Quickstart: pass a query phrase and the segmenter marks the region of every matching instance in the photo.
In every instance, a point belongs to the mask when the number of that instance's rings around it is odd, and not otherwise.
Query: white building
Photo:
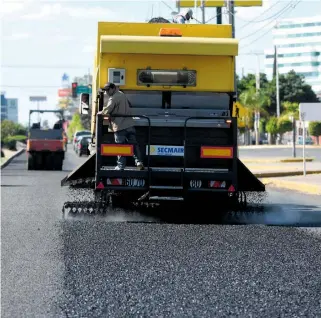
[[[279,74],[285,74],[292,70],[304,76],[306,83],[312,86],[312,88],[317,95],[321,94],[321,16],[316,16],[312,17],[280,20],[273,31],[273,40],[274,44],[277,48],[278,56],[278,66]],[[271,79],[273,75],[274,53],[274,48],[265,51],[265,71],[268,77]]]
[[[18,99],[14,98],[7,98],[7,119],[16,123],[18,123]]]
[[[18,99],[14,98],[6,98],[5,96],[5,92],[1,92],[1,120],[8,120],[18,123]]]

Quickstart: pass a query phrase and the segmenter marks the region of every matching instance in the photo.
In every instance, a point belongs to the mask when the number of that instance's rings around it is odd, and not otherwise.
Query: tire
[[[63,155],[59,154],[55,154],[54,157],[54,161],[53,166],[54,170],[62,171],[63,163]]]
[[[35,162],[34,158],[32,154],[28,154],[27,169],[30,170],[35,170]]]
[[[47,170],[54,170],[54,165],[55,161],[54,160],[54,156],[52,154],[48,153],[45,157],[44,164],[45,167],[43,167]]]

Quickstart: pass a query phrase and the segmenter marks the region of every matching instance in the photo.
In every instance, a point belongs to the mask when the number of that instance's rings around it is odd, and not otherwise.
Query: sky
[[[19,98],[19,122],[27,123],[29,109],[33,109],[37,106],[29,101],[29,97],[34,95],[47,96],[47,101],[40,104],[40,109],[47,109],[56,108],[58,100],[58,90],[62,84],[62,77],[64,73],[68,74],[71,80],[76,76],[83,76],[92,70],[97,23],[99,21],[144,22],[152,17],[161,16],[170,20],[171,14],[175,9],[175,0],[116,1],[104,0],[0,0],[0,55],[1,59],[0,84],[0,91],[5,92],[7,98]],[[264,50],[272,47],[272,30],[279,19],[290,18],[307,17],[321,12],[321,0],[263,0],[263,7],[235,8],[235,19],[236,37],[239,41],[239,52],[236,69],[238,74],[254,73],[258,67],[264,73]],[[216,16],[216,8],[206,8],[206,21]],[[201,21],[201,14],[199,8],[194,14],[197,19]],[[223,23],[228,23],[228,17],[224,12]],[[217,23],[215,18],[207,23]]]

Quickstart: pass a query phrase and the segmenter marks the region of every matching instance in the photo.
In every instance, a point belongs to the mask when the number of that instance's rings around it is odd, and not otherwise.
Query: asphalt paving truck
[[[29,110],[29,127],[26,151],[28,159],[27,162],[27,170],[62,170],[64,158],[65,158],[65,145],[63,123],[63,110]],[[36,113],[53,113],[58,115],[59,119],[54,125],[52,129],[41,127],[41,122],[32,122],[31,115]]]
[[[265,192],[265,187],[247,168],[238,158],[238,142],[237,117],[233,117],[233,106],[236,100],[235,83],[235,58],[238,53],[238,41],[232,38],[232,25],[180,25],[168,23],[135,23],[99,22],[94,67],[91,102],[89,94],[82,94],[79,109],[80,113],[85,114],[91,112],[92,153],[84,163],[60,181],[62,186],[94,189],[96,199],[116,205],[122,202],[155,202],[173,200],[208,203],[221,201],[245,203],[245,192]],[[113,82],[125,93],[131,105],[139,145],[144,157],[145,170],[137,170],[132,159],[133,144],[115,144],[113,134],[105,118],[96,114],[104,108],[104,93],[102,89],[106,82]],[[115,170],[117,155],[127,156],[127,168],[123,170]],[[113,114],[112,117],[122,117],[122,114]]]

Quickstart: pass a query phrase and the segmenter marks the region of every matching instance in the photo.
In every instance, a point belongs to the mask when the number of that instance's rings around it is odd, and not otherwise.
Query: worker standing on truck
[[[131,115],[131,112],[129,102],[126,96],[123,92],[119,91],[115,84],[111,83],[107,83],[103,89],[106,93],[108,97],[107,101],[104,100],[104,106],[102,111],[97,113],[99,115],[108,115],[112,130],[114,133],[115,143],[120,144],[128,143],[134,145],[134,158],[136,166],[141,170],[145,169],[144,168],[141,153],[137,142],[136,135],[136,131],[134,125],[134,121],[132,117],[112,117],[112,114],[117,115]],[[122,156],[118,156],[117,165],[114,170],[123,170],[126,165],[126,157]]]
[[[193,19],[193,11],[190,9],[185,9],[185,10],[176,15],[173,19],[173,22],[179,24],[185,24],[185,21],[190,21],[188,20]]]

